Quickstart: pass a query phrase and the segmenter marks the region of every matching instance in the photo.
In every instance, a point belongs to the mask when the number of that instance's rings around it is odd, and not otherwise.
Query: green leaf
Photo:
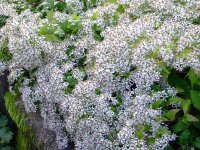
[[[143,130],[138,130],[140,131],[136,131],[136,135],[139,140],[141,140],[143,137]]]
[[[184,114],[187,114],[189,111],[191,104],[191,100],[184,100],[186,101],[182,101],[181,106],[184,112]]]
[[[56,36],[52,34],[48,34],[50,35],[45,35],[46,41],[58,42],[62,40]]]
[[[95,91],[96,95],[100,95],[102,92],[100,89],[96,89]]]
[[[94,21],[95,20],[97,19],[99,14],[97,13],[99,12],[95,12],[91,18],[90,19]]]
[[[100,26],[95,23],[95,24],[92,25],[93,37],[94,35],[95,40],[99,41],[103,41],[104,37],[101,36],[101,33],[103,30]]]
[[[115,12],[113,16],[113,25],[116,26],[118,24],[119,16],[118,12]]]
[[[165,134],[171,134],[171,131],[168,130],[164,128],[159,128],[156,132],[156,137],[159,137]]]
[[[186,123],[180,120],[181,121],[177,122],[177,124],[173,126],[174,132],[175,133],[177,133],[186,129],[190,126],[190,124],[186,122]]]
[[[43,35],[54,34],[56,30],[56,28],[51,27],[47,25],[43,25],[45,26],[42,26],[38,32],[39,35]]]
[[[193,143],[192,142],[193,146],[195,146],[195,147],[200,149],[200,137],[196,137],[194,142]]]
[[[191,97],[193,106],[197,109],[200,110],[200,92],[198,91],[191,90]]]
[[[0,15],[0,28],[4,26],[6,23],[7,18],[8,20],[8,16]]]
[[[185,58],[188,54],[192,53],[193,49],[189,47],[186,47],[183,51],[178,54],[178,57],[183,58]]]
[[[52,11],[48,11],[47,14],[47,16],[46,16],[50,24],[51,23],[57,23],[57,21],[54,17],[54,12]]]
[[[72,18],[74,19],[72,20],[80,20],[80,16],[77,15],[77,13],[74,13]]]
[[[54,1],[56,0],[47,0],[48,3],[50,7],[50,9],[53,9],[54,7]]]
[[[171,121],[173,121],[174,120],[176,115],[180,110],[181,109],[173,109],[169,111],[168,111],[166,115],[167,118]]]
[[[9,143],[12,138],[13,134],[8,127],[3,127],[5,128],[0,128],[0,141],[3,141],[3,143]]]
[[[158,109],[161,104],[162,104],[163,100],[161,99],[159,100],[158,100],[154,102],[152,107],[154,108],[152,109]]]
[[[200,78],[195,72],[193,69],[190,69],[189,74],[188,72],[188,77],[191,83],[192,89],[194,87],[195,83],[197,83],[198,80],[200,80]]]
[[[60,2],[55,5],[55,9],[62,12],[66,9],[66,3],[64,2]]]
[[[111,110],[116,113],[117,111],[117,110],[116,106],[112,105],[111,106]]]
[[[0,115],[0,127],[2,127],[6,126],[8,121],[6,117],[2,115]]]
[[[151,145],[155,144],[155,138],[149,137],[147,137],[147,142],[150,146]]]
[[[180,94],[184,96],[184,97],[189,99],[191,95],[190,94],[191,86],[186,82],[187,81],[178,76],[176,72],[175,71],[171,73],[168,79],[168,83],[172,86],[176,88]]]
[[[181,103],[184,99],[177,97],[173,97],[172,99],[171,97],[168,101],[168,105],[173,105],[174,104]]]
[[[137,19],[140,18],[136,15],[131,13],[129,13],[129,17],[133,22]]]
[[[182,118],[185,120],[189,122],[200,122],[198,121],[200,120],[195,117],[189,114],[187,114]]]
[[[1,47],[0,48],[0,61],[6,61],[4,62],[11,60],[12,59],[12,55],[9,50],[8,45],[9,43],[7,39],[5,40],[4,40]]]
[[[122,13],[126,12],[125,11],[125,9],[123,5],[121,4],[120,4],[117,9],[117,12]]]
[[[73,45],[71,45],[67,47],[66,54],[69,56],[75,48],[75,46]]]
[[[182,133],[181,133],[179,137],[180,141],[180,143],[185,145],[187,142],[188,144],[191,134],[189,129],[184,130]]]
[[[163,150],[174,150],[172,146],[170,145],[169,145]]]
[[[200,16],[196,18],[191,22],[196,25],[200,25]]]

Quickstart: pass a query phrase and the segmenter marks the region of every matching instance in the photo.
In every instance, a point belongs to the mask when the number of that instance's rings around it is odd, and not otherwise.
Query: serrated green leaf
[[[192,90],[191,93],[191,97],[193,106],[197,109],[200,110],[200,92],[198,91],[196,91]]]

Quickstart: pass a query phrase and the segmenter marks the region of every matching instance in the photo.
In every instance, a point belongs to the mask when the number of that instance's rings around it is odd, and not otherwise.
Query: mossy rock
[[[7,107],[8,112],[12,119],[15,123],[18,129],[16,136],[15,134],[16,148],[18,150],[55,150],[57,149],[57,145],[55,141],[55,134],[51,131],[48,130],[43,127],[42,119],[39,114],[33,113],[26,113],[22,102],[18,96],[11,92],[7,92],[4,97],[5,103],[6,109]]]

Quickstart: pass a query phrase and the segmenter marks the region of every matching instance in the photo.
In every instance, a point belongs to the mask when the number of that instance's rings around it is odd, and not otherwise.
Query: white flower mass
[[[28,9],[19,14],[15,12],[14,5],[4,1],[0,2],[0,15],[9,16],[6,25],[0,28],[0,47],[5,39],[9,41],[8,45],[9,51],[12,55],[12,59],[7,62],[0,62],[0,71],[7,69],[10,71],[8,79],[11,86],[25,70],[31,70],[35,69],[34,75],[35,81],[34,85],[30,84],[33,77],[26,78],[20,88],[21,96],[26,112],[40,112],[45,127],[55,132],[59,150],[65,149],[68,145],[68,141],[74,141],[76,150],[161,150],[168,146],[169,142],[175,140],[177,135],[167,132],[159,136],[155,133],[160,129],[168,129],[167,125],[164,124],[161,118],[162,113],[161,109],[153,109],[152,104],[156,101],[161,99],[166,100],[167,97],[172,97],[176,95],[176,90],[168,85],[162,73],[164,70],[163,66],[171,67],[181,71],[187,67],[192,67],[196,72],[200,71],[200,26],[191,23],[194,19],[200,16],[200,11],[196,10],[200,3],[198,0],[185,0],[184,5],[176,2],[178,0],[112,0],[97,0],[94,7],[92,0],[88,0],[88,10],[84,11],[84,4],[82,0],[66,0],[65,2],[73,9],[72,14],[57,12],[54,15],[60,22],[71,17],[75,11],[81,17],[81,26],[77,34],[72,35],[59,42],[47,41],[44,36],[39,35],[38,32],[42,26],[48,23],[48,19],[41,19],[39,13],[33,13]],[[94,32],[92,28],[95,24],[102,29],[100,35],[104,39],[100,41],[94,38]],[[155,92],[151,87],[155,83],[162,83],[162,91]],[[71,54],[67,56],[66,51],[68,47],[73,47]],[[156,139],[153,145],[147,141],[152,138]],[[83,57],[85,58],[81,67],[78,65]],[[143,131],[142,128],[148,127],[148,132]],[[71,92],[65,92],[70,87]],[[137,135],[142,131],[141,137]]]

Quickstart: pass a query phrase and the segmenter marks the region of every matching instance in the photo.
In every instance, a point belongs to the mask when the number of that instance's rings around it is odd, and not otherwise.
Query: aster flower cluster
[[[200,4],[197,0],[184,0],[184,4],[174,0],[89,0],[85,2],[81,0],[65,0],[66,6],[71,8],[72,13],[67,14],[63,12],[51,12],[52,17],[47,14],[47,18],[41,18],[39,13],[35,13],[28,9],[19,14],[15,13],[14,4],[8,4],[5,2],[0,2],[0,15],[8,16],[6,25],[0,29],[0,47],[2,47],[4,41],[8,40],[7,46],[13,58],[6,62],[0,61],[0,70],[9,69],[10,73],[9,77],[10,89],[13,90],[12,86],[19,77],[24,75],[27,71],[32,72],[25,76],[20,88],[21,98],[27,112],[39,112],[43,119],[45,127],[55,132],[59,150],[67,147],[69,141],[73,141],[77,150],[81,149],[86,150],[101,150],[117,149],[130,150],[163,149],[172,141],[176,138],[175,134],[171,133],[161,119],[162,113],[161,109],[153,109],[152,104],[156,101],[161,99],[165,101],[170,97],[174,97],[178,91],[166,83],[167,67],[174,68],[181,71],[187,67],[193,68],[196,72],[200,72],[200,26],[193,24],[193,20],[199,17],[200,12],[196,9]],[[60,24],[64,23],[68,21],[73,28],[75,22],[69,20],[78,15],[81,25],[78,27],[77,32],[69,35],[61,40],[56,40],[69,31],[68,27],[64,28]],[[156,82],[162,86],[162,91],[155,91],[151,88]]]

